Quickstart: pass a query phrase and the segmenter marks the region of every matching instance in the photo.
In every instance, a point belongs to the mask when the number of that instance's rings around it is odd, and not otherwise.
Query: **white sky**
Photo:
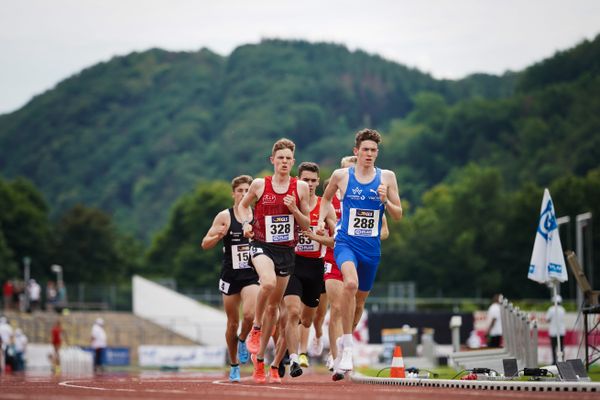
[[[156,47],[179,51],[194,51],[206,47],[222,55],[227,55],[239,45],[258,42],[263,38],[286,38],[343,43],[353,50],[359,48],[409,66],[416,67],[438,78],[460,78],[475,72],[500,74],[508,70],[518,70],[552,55],[555,51],[566,49],[585,39],[593,39],[600,31],[600,1],[596,0],[350,0],[162,0],[0,0],[0,113],[10,112],[22,106],[33,96],[52,88],[55,84],[82,69],[115,56]]]

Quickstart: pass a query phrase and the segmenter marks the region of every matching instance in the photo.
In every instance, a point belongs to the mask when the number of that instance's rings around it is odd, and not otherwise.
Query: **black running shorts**
[[[318,307],[319,301],[324,282],[323,278],[324,272],[323,258],[309,258],[297,255],[295,269],[288,283],[284,296],[293,295],[299,296],[303,304],[309,307]]]
[[[295,260],[296,256],[294,247],[275,245],[259,241],[252,241],[250,247],[250,253],[251,257],[250,264],[254,269],[253,260],[257,257],[265,256],[270,258],[273,262],[275,267],[275,272],[277,276],[284,277],[291,276],[294,271]]]

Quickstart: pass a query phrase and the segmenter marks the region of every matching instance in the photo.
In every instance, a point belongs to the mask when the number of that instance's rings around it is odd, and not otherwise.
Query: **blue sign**
[[[130,349],[127,347],[107,347],[105,350],[103,364],[106,366],[130,366]],[[95,350],[90,347],[85,347],[82,349],[95,355]]]

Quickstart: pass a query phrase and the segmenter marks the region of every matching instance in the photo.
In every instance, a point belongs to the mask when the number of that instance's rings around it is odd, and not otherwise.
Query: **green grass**
[[[390,377],[390,368],[386,367],[381,369],[376,369],[368,367],[359,367],[356,371],[366,376],[381,377]],[[451,379],[459,372],[450,367],[438,367],[430,370],[429,371],[437,375],[436,379]],[[423,368],[421,371],[424,372]]]

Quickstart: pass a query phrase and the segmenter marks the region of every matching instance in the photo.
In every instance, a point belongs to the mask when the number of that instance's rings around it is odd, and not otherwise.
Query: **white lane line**
[[[109,391],[130,392],[136,392],[136,390],[135,389],[113,388],[107,388],[91,386],[86,386],[78,385],[71,383],[73,381],[62,381],[64,382],[59,382],[59,386],[61,386],[73,388],[85,389],[103,391]]]
[[[135,392],[158,393],[183,394],[189,393],[190,392],[180,390],[172,389],[143,389],[139,390],[137,389],[115,388],[109,388],[92,386],[88,386],[78,385],[71,383],[71,381],[62,381],[64,382],[59,382],[59,386],[62,386],[72,388],[84,389],[102,391],[125,392]]]
[[[264,388],[278,390],[298,390],[291,388],[287,387],[283,387],[279,385],[278,386],[258,385],[248,385],[243,382],[233,382],[218,380],[216,380],[211,383],[218,385],[229,386],[239,387],[242,386],[251,387],[255,387],[263,389]],[[248,379],[248,383],[252,381]]]

